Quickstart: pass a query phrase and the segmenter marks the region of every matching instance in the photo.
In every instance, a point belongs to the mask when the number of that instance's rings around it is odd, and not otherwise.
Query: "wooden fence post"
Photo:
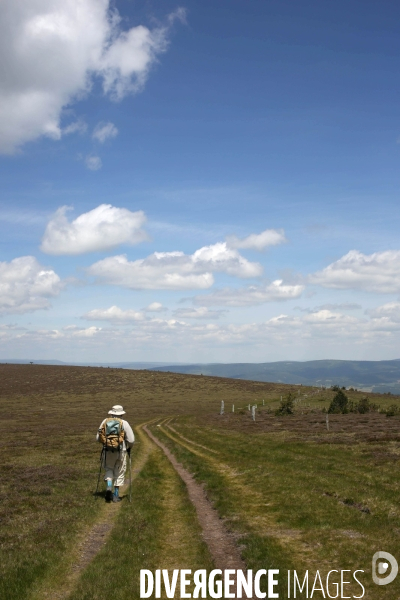
[[[326,425],[327,431],[331,430],[329,428],[329,415],[330,414],[326,413]]]
[[[224,413],[224,402],[222,399],[221,404],[220,414],[223,415]]]
[[[256,407],[254,404],[252,407],[252,420],[255,421],[255,417]]]

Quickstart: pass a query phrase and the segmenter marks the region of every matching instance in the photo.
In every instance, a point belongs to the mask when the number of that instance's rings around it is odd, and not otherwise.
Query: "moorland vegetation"
[[[72,600],[123,599],[138,597],[139,570],[161,568],[211,569],[213,563],[183,483],[159,448],[149,440],[142,428],[144,422],[201,484],[239,547],[248,569],[365,569],[366,598],[387,599],[400,596],[400,586],[396,579],[390,586],[374,586],[370,577],[371,553],[383,549],[399,557],[399,516],[400,400],[396,397],[341,389],[347,400],[348,412],[329,411],[331,406],[343,406],[336,400],[338,390],[171,373],[100,368],[27,365],[0,365],[0,399],[2,415],[0,426],[1,468],[4,475],[0,482],[0,597],[15,600],[65,598]],[[133,504],[124,500],[118,507],[105,505],[102,492],[96,500],[95,491],[100,447],[94,442],[97,428],[110,406],[123,403],[138,438],[133,453]],[[254,422],[249,407],[257,405]],[[222,399],[225,404],[224,415],[219,412]],[[110,568],[116,576],[109,578]]]

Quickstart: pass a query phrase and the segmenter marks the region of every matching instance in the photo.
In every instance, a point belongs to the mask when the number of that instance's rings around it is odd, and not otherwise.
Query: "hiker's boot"
[[[115,503],[120,502],[121,502],[121,499],[118,495],[117,497],[114,493],[112,501]]]
[[[112,480],[111,478],[107,478],[106,481],[107,486],[107,490],[105,494],[105,498],[106,502],[111,502],[113,498],[112,484]]]

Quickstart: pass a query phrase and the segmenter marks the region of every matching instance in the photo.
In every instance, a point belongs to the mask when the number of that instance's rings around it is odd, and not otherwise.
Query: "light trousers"
[[[114,486],[120,486],[124,484],[127,460],[126,457],[126,450],[117,451],[111,452],[113,451],[104,451],[103,458],[103,467],[105,470],[105,480],[110,479],[113,481]]]

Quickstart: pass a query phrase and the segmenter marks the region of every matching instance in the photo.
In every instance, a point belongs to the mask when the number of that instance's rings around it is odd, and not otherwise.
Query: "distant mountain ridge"
[[[120,362],[88,362],[62,361],[54,359],[44,360],[22,359],[0,359],[0,364],[30,364],[30,363],[42,365],[67,366],[79,366],[102,367],[123,368],[137,370],[148,369],[158,367],[168,366],[169,363],[165,362]],[[176,363],[177,366],[188,363]]]
[[[389,392],[400,395],[400,358],[395,360],[377,361],[316,360],[303,362],[291,361],[284,361],[269,363],[233,363],[227,364],[219,363],[165,366],[152,368],[152,370],[165,371],[171,371],[186,374],[195,374],[261,381],[265,381],[330,387],[332,385],[337,385],[382,393]]]
[[[167,371],[185,374],[193,374],[262,381],[330,387],[332,385],[337,385],[381,393],[390,392],[394,394],[400,394],[400,359],[376,361],[319,360],[302,362],[294,361],[283,361],[267,363],[221,363],[197,364],[179,363],[171,364],[164,362],[117,362],[91,363],[65,362],[58,360],[0,359],[0,363],[25,364],[29,363],[60,366],[82,366],[120,368],[136,370],[148,370]]]

